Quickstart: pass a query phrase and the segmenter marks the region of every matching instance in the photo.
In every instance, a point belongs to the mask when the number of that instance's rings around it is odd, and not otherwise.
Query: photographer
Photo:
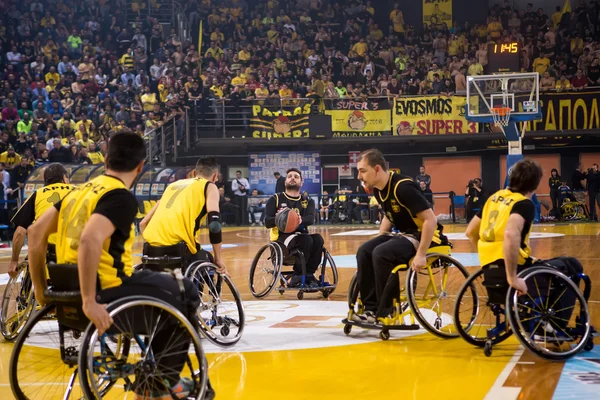
[[[466,214],[467,222],[470,222],[473,217],[475,216],[476,212],[482,208],[484,203],[484,193],[482,185],[482,182],[480,178],[476,178],[468,182],[467,188],[465,192],[466,202]]]

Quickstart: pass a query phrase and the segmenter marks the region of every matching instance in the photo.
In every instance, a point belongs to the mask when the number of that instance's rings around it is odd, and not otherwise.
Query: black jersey
[[[301,232],[306,233],[308,226],[313,225],[316,214],[314,200],[300,196],[296,197],[290,196],[284,192],[273,195],[268,201],[265,208],[265,227],[270,229],[270,241],[283,241],[293,233],[280,233],[275,224],[275,216],[281,209],[289,208],[298,213],[302,218],[302,222],[296,232]]]
[[[378,202],[381,206],[387,218],[400,233],[408,234],[420,239],[422,227],[422,221],[416,216],[421,212],[431,208],[431,206],[417,185],[410,177],[390,172],[389,180],[386,186],[381,191],[374,187],[374,194]],[[432,245],[442,243],[442,231],[443,227],[438,223],[438,228],[434,234]]]

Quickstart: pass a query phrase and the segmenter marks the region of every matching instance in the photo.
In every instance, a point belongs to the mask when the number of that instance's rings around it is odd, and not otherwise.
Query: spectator
[[[265,215],[264,211],[266,202],[266,199],[258,197],[259,194],[257,189],[253,189],[251,195],[248,199],[248,211],[252,227],[257,225],[255,213],[261,212],[259,220],[259,224],[261,225],[264,223]]]
[[[470,181],[465,192],[466,202],[466,217],[468,224],[476,214],[483,206],[485,202],[484,195],[484,190],[482,184],[481,178],[476,178]]]
[[[420,189],[424,196],[430,204],[433,209],[434,202],[433,195],[433,194],[431,190],[427,188],[425,181],[419,181],[419,185]]]
[[[14,148],[11,144],[6,151],[0,154],[0,163],[4,164],[6,170],[11,170],[17,166],[21,161],[21,156],[15,152]]]
[[[584,77],[583,71],[580,69],[576,71],[576,76],[572,79],[571,83],[572,87],[576,90],[581,90],[588,87],[588,79],[585,75]]]
[[[556,217],[554,218],[560,219],[561,217],[559,199],[559,195],[558,190],[561,185],[562,181],[561,177],[558,173],[557,169],[551,169],[551,176],[549,180],[550,195],[552,203],[552,210],[549,212]]]
[[[274,175],[276,181],[275,194],[285,192],[285,177],[281,176],[282,175],[278,172],[275,172]]]
[[[420,182],[424,182],[426,186],[426,189],[430,189],[431,182],[431,178],[427,173],[426,175],[426,170],[424,166],[421,166],[419,170],[420,171],[419,175],[416,176],[415,181],[420,184]]]
[[[242,172],[238,170],[236,173],[236,178],[232,182],[231,186],[234,196],[234,204],[238,207],[237,211],[240,215],[239,221],[244,225],[248,224],[247,220],[248,216],[246,212],[241,213],[242,210],[247,210],[248,206],[247,207],[248,192],[250,189],[250,185],[247,179],[242,176]]]
[[[54,149],[50,150],[48,158],[50,162],[71,163],[73,158],[71,151],[69,148],[63,146],[59,134],[59,138],[54,139],[52,143],[53,143],[53,148]],[[1,154],[0,157],[1,160]]]

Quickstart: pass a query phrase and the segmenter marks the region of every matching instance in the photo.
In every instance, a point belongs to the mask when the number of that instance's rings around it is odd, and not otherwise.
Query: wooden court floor
[[[259,248],[268,242],[267,230],[263,228],[226,228],[224,235],[224,253],[229,273],[243,297],[246,313],[246,329],[240,342],[234,348],[220,349],[204,341],[209,361],[209,375],[217,392],[218,399],[387,399],[391,397],[407,399],[533,399],[538,400],[575,398],[580,399],[600,399],[600,350],[584,353],[568,363],[545,362],[521,348],[514,337],[496,347],[491,357],[485,357],[482,351],[459,339],[446,340],[437,338],[422,330],[392,333],[389,341],[380,341],[376,331],[353,330],[350,336],[343,335],[341,320],[346,314],[347,288],[356,266],[355,256],[357,248],[376,233],[377,226],[355,225],[342,227],[318,226],[312,230],[321,234],[338,267],[340,280],[336,291],[326,300],[319,294],[306,294],[303,300],[297,300],[295,292],[273,293],[264,300],[256,300],[251,296],[248,285],[248,274],[253,259]],[[546,258],[564,255],[577,256],[593,281],[600,286],[600,224],[583,223],[559,225],[536,225],[531,238],[535,257]],[[464,236],[465,225],[448,225],[445,229],[454,246],[452,254],[472,272],[477,270],[477,258],[474,250]],[[13,345],[0,341],[0,400],[13,399],[8,382],[8,365]],[[600,328],[600,288],[593,286],[590,304],[593,325]],[[0,292],[4,290],[10,250],[0,250]],[[46,360],[49,366],[60,361],[49,356]],[[138,239],[135,250],[141,253],[141,243]]]

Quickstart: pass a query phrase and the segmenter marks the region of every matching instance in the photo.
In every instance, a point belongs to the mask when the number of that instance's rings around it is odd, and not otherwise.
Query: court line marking
[[[522,389],[518,387],[505,387],[503,386],[512,371],[526,349],[520,347],[506,365],[502,372],[498,376],[492,387],[489,391],[484,400],[517,400]]]

